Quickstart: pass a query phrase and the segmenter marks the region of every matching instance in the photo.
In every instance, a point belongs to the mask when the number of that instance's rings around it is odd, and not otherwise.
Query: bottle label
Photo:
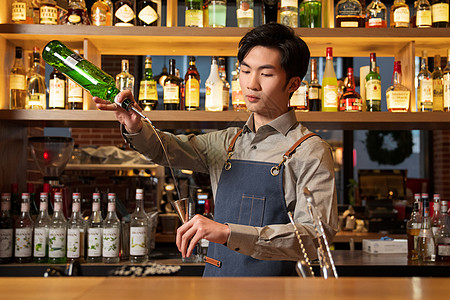
[[[244,10],[240,8],[236,10],[237,18],[238,19],[244,18],[249,19],[253,19],[254,17],[254,13],[253,9],[250,9]]]
[[[422,26],[431,26],[432,21],[431,16],[431,10],[418,10],[416,16],[416,25],[417,27]]]
[[[340,27],[347,28],[357,28],[358,26],[358,22],[356,21],[343,21],[340,23]]]
[[[79,228],[69,228],[67,232],[67,257],[70,258],[79,258],[80,256],[81,233]]]
[[[40,24],[55,25],[57,24],[57,11],[56,7],[46,6],[41,6],[40,11]]]
[[[98,202],[93,202],[92,207],[92,211],[100,211],[100,203]]]
[[[91,257],[97,257],[101,256],[102,246],[101,244],[102,240],[102,229],[100,228],[88,228],[88,253],[87,255]]]
[[[146,244],[147,236],[147,227],[131,227],[130,230],[130,255],[137,255],[135,256],[147,255],[147,242]]]
[[[30,208],[30,203],[28,202],[24,203],[21,203],[21,212],[29,212]]]
[[[113,202],[108,202],[108,206],[107,208],[108,212],[115,212],[116,210],[116,204]]]
[[[158,19],[158,15],[157,12],[150,6],[148,5],[140,11],[138,15],[138,18],[142,21],[147,24],[150,24],[154,22]]]
[[[49,257],[52,258],[60,258],[65,257],[66,251],[66,232],[65,228],[50,228],[49,231]]]
[[[390,91],[386,93],[387,104],[387,108],[390,109],[402,109],[407,110],[409,109],[410,95],[410,91]]]
[[[419,92],[420,102],[424,104],[432,104],[433,100],[433,81],[430,79],[422,79],[420,83]]]
[[[26,3],[22,2],[14,2],[12,5],[12,21],[15,22],[25,21],[26,19]]]
[[[444,76],[443,85],[443,97],[444,107],[450,107],[450,72],[449,74]]]
[[[448,237],[444,239],[443,244],[438,244],[437,249],[437,255],[440,256],[450,257],[450,237],[449,239]]]
[[[440,79],[434,79],[433,82],[433,98],[441,98],[443,95],[443,87],[442,80]]]
[[[239,80],[233,80],[231,84],[232,90],[232,104],[235,105],[245,105],[245,101],[244,99],[243,92],[242,92]]]
[[[41,200],[40,203],[40,211],[47,211],[48,209],[48,202],[46,200],[44,201]]]
[[[1,204],[1,211],[9,211],[10,209],[10,201],[2,201]]]
[[[64,63],[69,67],[73,69],[77,66],[77,64],[84,60],[82,57],[75,53],[69,56],[64,59]],[[98,82],[96,81],[91,83],[95,84],[98,84]],[[91,77],[90,80],[91,81]]]
[[[15,243],[14,247],[15,249],[14,253],[15,257],[31,257],[32,255],[32,228],[30,227],[28,228],[16,228],[15,233]]]
[[[10,79],[10,89],[13,90],[26,90],[26,79],[25,75],[15,74],[11,74]]]
[[[115,13],[116,18],[117,18],[124,23],[117,23],[116,26],[133,26],[133,24],[129,24],[127,23],[131,21],[136,17],[132,8],[126,4],[122,5]]]
[[[449,4],[447,3],[436,3],[431,6],[433,22],[449,22]]]
[[[54,203],[54,209],[55,213],[57,211],[62,211],[62,202],[56,201]]]
[[[398,7],[394,12],[394,23],[409,23],[410,16],[408,7]]]
[[[199,105],[200,91],[200,85],[198,80],[194,78],[189,78],[186,83],[185,88],[185,106],[188,107],[188,106],[193,107],[198,107]]]
[[[43,110],[45,107],[46,99],[46,95],[43,93],[36,93],[32,94],[31,93],[28,97],[27,95],[27,103],[28,107],[34,106],[38,106],[42,108]]]
[[[200,246],[204,248],[208,248],[209,246],[209,241],[205,239],[201,239],[200,242]]]
[[[185,26],[188,27],[203,27],[203,12],[202,10],[194,9],[189,9],[185,11]]]
[[[383,22],[382,18],[370,18],[368,23],[369,25],[369,27],[374,27],[381,26],[382,24],[382,20]]]
[[[119,246],[120,228],[104,228],[103,231],[103,256],[106,257],[118,257],[119,255]]]
[[[366,82],[366,100],[381,100],[381,84],[380,80],[376,79],[371,79]]]
[[[50,80],[49,81],[49,107],[52,108],[64,108],[65,106],[65,93],[66,89],[65,80],[63,80],[58,78],[54,78]]]
[[[298,0],[281,0],[281,8],[286,7],[292,7],[297,8],[298,6]]]
[[[45,257],[48,245],[48,243],[49,229],[44,227],[39,227],[34,229],[34,247],[33,256],[36,257]]]
[[[323,87],[323,93],[324,97],[323,102],[323,107],[326,108],[337,108],[338,104],[337,103],[337,86],[333,86],[327,85]]]
[[[73,202],[72,205],[72,212],[80,212],[81,204],[80,202]]]
[[[12,228],[10,229],[0,229],[0,258],[5,258],[12,257],[13,241],[13,230]]]
[[[77,24],[81,21],[81,17],[79,15],[73,14],[68,17],[68,21],[73,24]]]
[[[222,98],[223,106],[225,107],[229,107],[229,88],[227,88],[223,90],[222,94]]]
[[[290,106],[300,106],[307,107],[308,103],[307,92],[307,85],[302,85],[294,92],[290,99]]]
[[[157,90],[156,81],[152,80],[142,80],[140,83],[139,96],[139,100],[158,100]]]
[[[320,99],[321,96],[319,92],[319,88],[315,87],[310,87],[309,90],[309,99]]]
[[[97,7],[96,9],[92,11],[91,16],[93,25],[98,26],[107,26],[107,12],[104,10]]]
[[[164,85],[163,95],[164,93],[164,103],[168,104],[171,103],[179,103],[179,86],[175,84],[171,83]]]

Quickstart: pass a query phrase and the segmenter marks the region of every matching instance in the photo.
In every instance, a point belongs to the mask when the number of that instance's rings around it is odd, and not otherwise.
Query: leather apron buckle
[[[271,168],[270,172],[272,176],[278,176],[280,172],[281,167],[287,159],[288,157],[287,155],[283,155],[283,157],[282,161],[278,164],[279,165]]]

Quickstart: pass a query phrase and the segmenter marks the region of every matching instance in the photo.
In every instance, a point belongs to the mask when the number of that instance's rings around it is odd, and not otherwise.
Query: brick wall
[[[108,146],[113,145],[121,147],[124,143],[124,140],[117,125],[117,128],[72,128],[71,131],[72,137],[76,145],[85,146]]]
[[[434,159],[433,164],[434,174],[433,172],[434,179],[435,193],[439,193],[442,199],[450,200],[450,130],[443,130],[441,131],[433,131],[433,145],[434,151],[433,155]]]

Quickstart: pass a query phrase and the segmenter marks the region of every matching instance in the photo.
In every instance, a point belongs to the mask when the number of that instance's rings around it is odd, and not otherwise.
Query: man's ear
[[[289,94],[294,92],[298,89],[301,84],[301,80],[300,77],[292,77],[289,82],[287,86]]]

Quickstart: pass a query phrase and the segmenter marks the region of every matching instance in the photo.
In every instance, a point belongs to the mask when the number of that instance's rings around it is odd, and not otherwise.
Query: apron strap
[[[243,131],[243,129],[240,129],[237,133],[233,138],[231,141],[229,146],[227,152],[232,152],[234,148],[235,143],[237,139],[241,134]]]

